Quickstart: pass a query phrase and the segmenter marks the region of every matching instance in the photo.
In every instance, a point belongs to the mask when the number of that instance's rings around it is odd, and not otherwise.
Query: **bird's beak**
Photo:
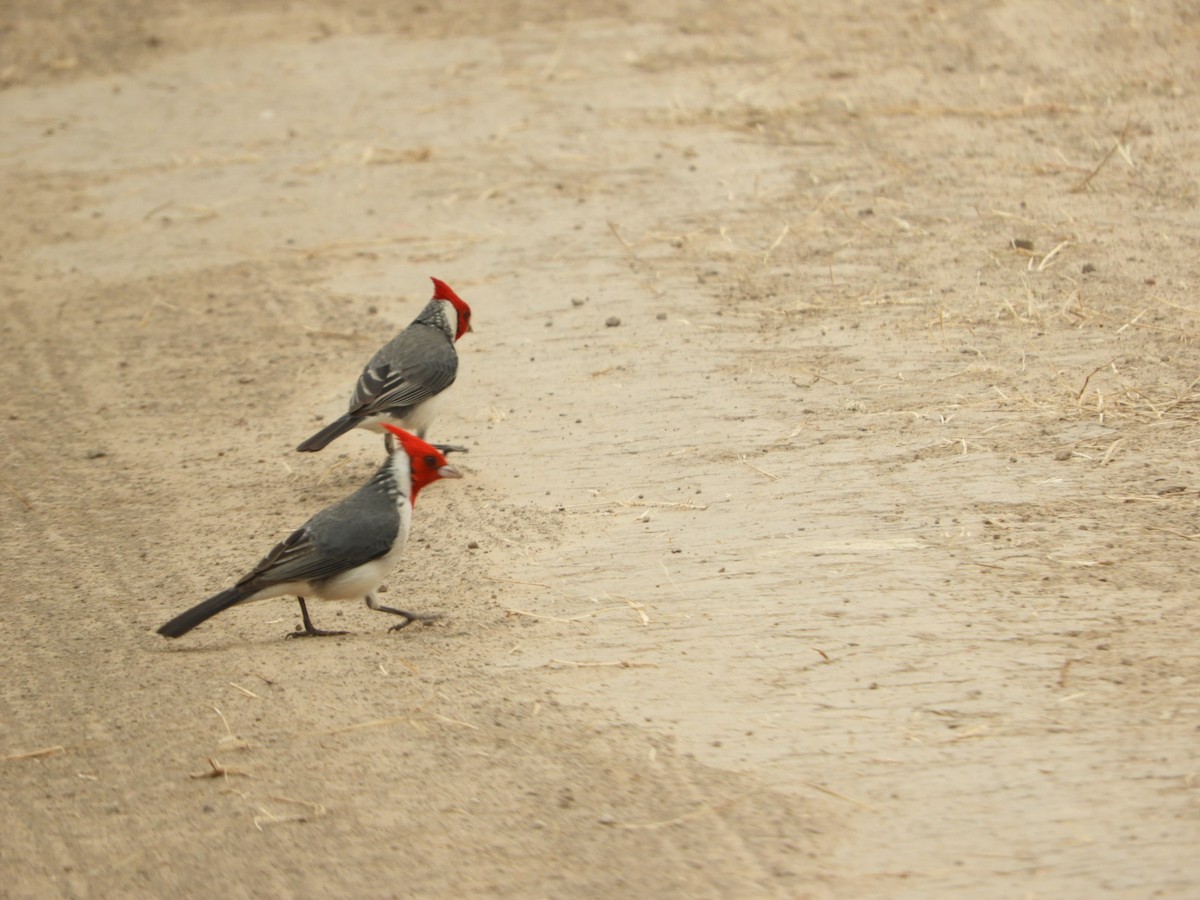
[[[446,465],[438,468],[438,475],[442,478],[463,478],[462,473],[452,465]]]

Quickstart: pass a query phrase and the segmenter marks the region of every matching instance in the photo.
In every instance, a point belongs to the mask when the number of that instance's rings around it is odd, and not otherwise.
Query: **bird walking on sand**
[[[319,512],[274,548],[238,583],[180,614],[159,628],[157,633],[175,639],[231,606],[288,595],[298,598],[304,630],[292,632],[288,637],[333,635],[347,633],[314,628],[305,599],[339,600],[364,599],[369,608],[399,616],[404,619],[389,630],[399,630],[413,621],[428,621],[438,618],[381,605],[374,594],[401,556],[410,531],[414,504],[420,489],[441,478],[461,478],[461,473],[447,462],[443,452],[420,438],[386,422],[381,426],[401,444],[366,483],[351,495]]]
[[[384,423],[391,423],[423,437],[434,416],[441,394],[455,382],[458,364],[455,342],[470,330],[471,308],[445,282],[433,277],[434,295],[414,321],[375,353],[362,372],[352,394],[347,413],[325,427],[299,445],[297,451],[314,452],[354,428],[363,428],[385,434],[385,444],[390,455],[394,449],[393,438],[383,427]]]

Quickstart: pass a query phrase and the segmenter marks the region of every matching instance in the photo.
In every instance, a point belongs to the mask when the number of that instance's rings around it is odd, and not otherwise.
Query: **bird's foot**
[[[389,631],[401,630],[413,622],[432,623],[442,618],[441,614],[426,614],[414,613],[401,609],[385,606],[380,604],[374,594],[366,596],[366,603],[370,609],[383,612],[402,617],[403,621],[391,627]]]
[[[285,635],[285,639],[297,638],[348,635],[350,632],[342,630],[330,630],[311,628],[303,630],[298,629]]]
[[[403,617],[404,621],[391,626],[388,631],[398,631],[403,629],[414,622],[418,622],[426,624],[430,624],[439,620],[442,618],[441,614],[420,614],[384,607],[378,609]]]
[[[314,626],[309,615],[304,598],[297,598],[301,609],[303,630],[296,630],[286,635],[286,638],[315,637],[345,635],[350,632],[345,631],[340,631],[319,629]]]

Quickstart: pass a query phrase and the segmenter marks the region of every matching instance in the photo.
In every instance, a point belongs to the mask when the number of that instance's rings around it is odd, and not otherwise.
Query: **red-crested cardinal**
[[[406,431],[386,423],[382,426],[399,439],[401,445],[363,486],[345,499],[324,509],[270,551],[254,569],[234,585],[177,616],[159,628],[158,633],[170,638],[179,637],[213,616],[237,604],[291,595],[299,600],[304,630],[288,634],[294,636],[345,634],[314,628],[304,599],[344,600],[365,598],[368,608],[401,616],[404,620],[389,630],[398,630],[413,621],[435,618],[380,605],[374,593],[401,556],[409,533],[416,496],[423,487],[442,478],[460,478],[462,473],[447,463],[442,451]]]
[[[435,412],[435,399],[454,382],[459,364],[454,343],[470,330],[471,308],[443,281],[433,277],[434,296],[412,323],[376,352],[361,373],[350,400],[348,412],[299,445],[296,450],[308,452],[318,451],[356,426],[384,434],[388,453],[395,449],[392,439],[381,426],[386,421],[414,432],[423,438]]]

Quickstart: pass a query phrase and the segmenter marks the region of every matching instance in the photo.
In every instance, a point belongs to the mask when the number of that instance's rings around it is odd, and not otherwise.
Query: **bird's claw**
[[[414,614],[405,612],[399,614],[404,616],[404,621],[391,626],[388,630],[389,632],[402,630],[414,622],[419,622],[425,624],[431,624],[441,619],[442,614]]]
[[[285,635],[285,639],[299,638],[347,635],[350,632],[341,630],[328,630],[312,628],[308,630],[295,630]]]
[[[302,629],[298,629],[288,634],[285,638],[333,636],[345,635],[350,632],[318,629],[313,624],[308,611],[305,599],[297,596],[302,616]]]

